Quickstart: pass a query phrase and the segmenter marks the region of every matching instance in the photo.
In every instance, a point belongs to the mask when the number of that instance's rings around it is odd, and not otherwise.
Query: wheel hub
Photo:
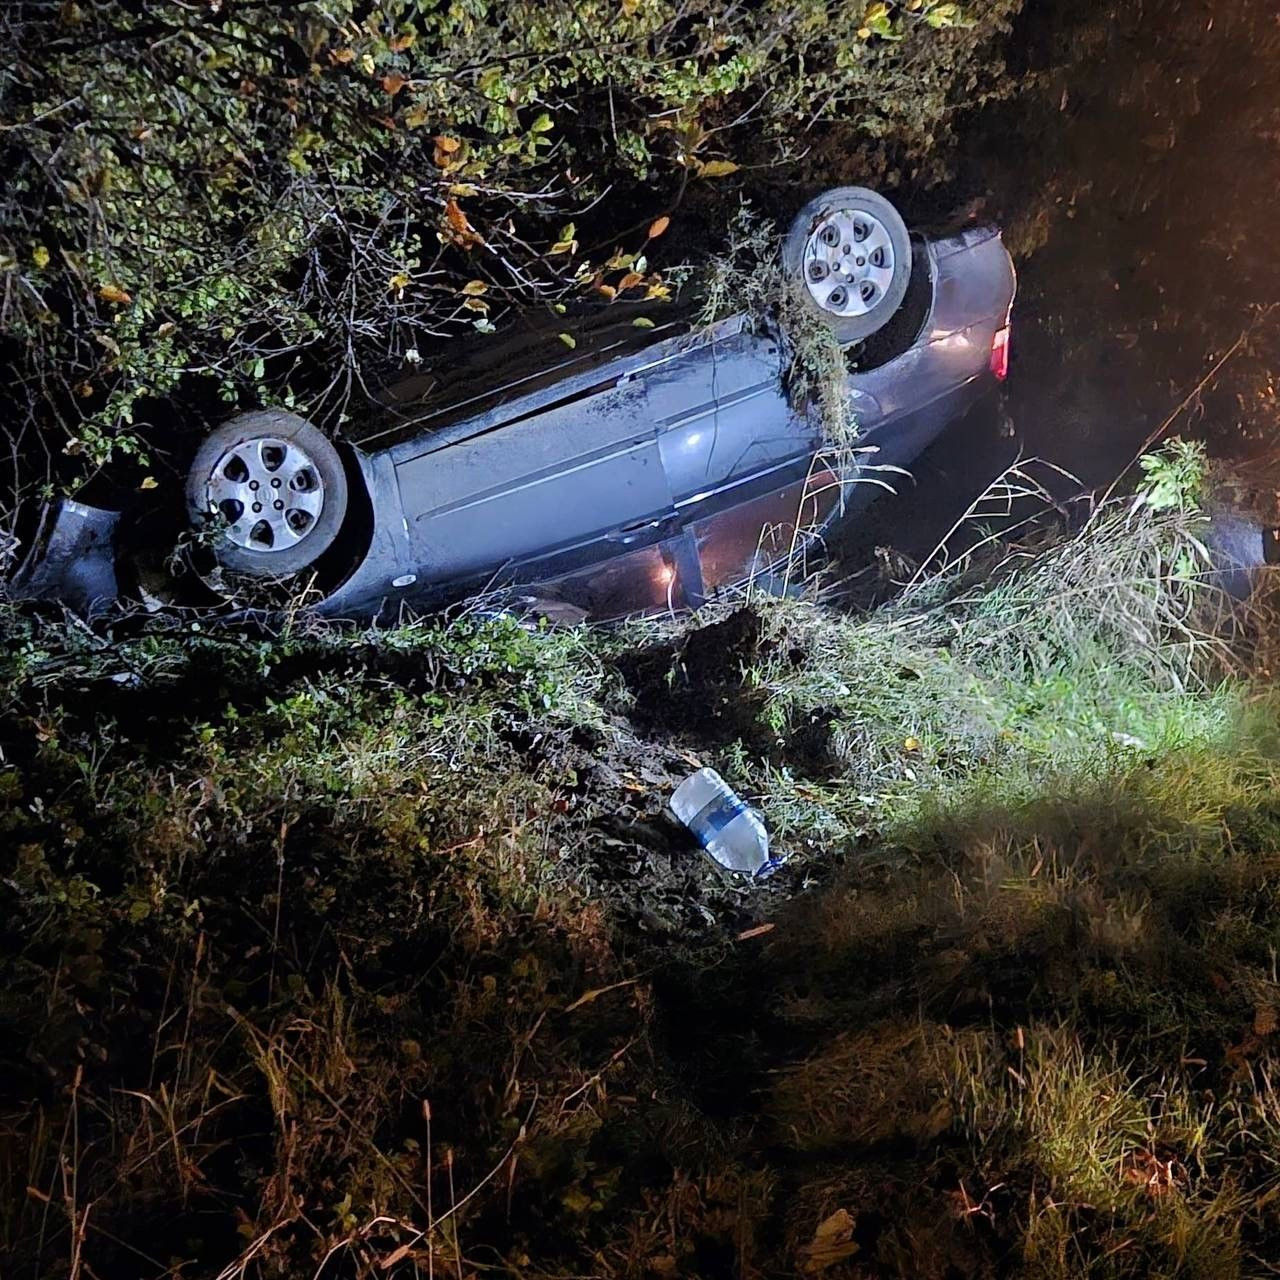
[[[804,252],[804,280],[809,293],[822,309],[836,316],[866,315],[884,299],[894,276],[895,262],[893,243],[888,231],[878,218],[861,210],[838,210],[824,215],[809,235]]]
[[[235,545],[253,552],[267,554],[297,546],[315,527],[324,506],[325,495],[322,475],[309,454],[294,442],[281,438],[256,438],[233,445],[217,460],[206,484],[207,509],[225,520],[224,535]]]

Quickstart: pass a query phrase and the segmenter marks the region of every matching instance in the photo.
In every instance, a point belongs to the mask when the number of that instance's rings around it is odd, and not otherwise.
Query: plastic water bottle
[[[728,785],[717,772],[709,768],[702,768],[690,775],[677,787],[670,800],[670,807],[677,818],[692,832],[709,855],[720,865],[731,871],[754,875],[768,864],[769,838],[761,818]]]

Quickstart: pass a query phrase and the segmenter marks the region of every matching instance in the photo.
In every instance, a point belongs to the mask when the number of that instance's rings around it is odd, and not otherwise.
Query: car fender
[[[88,617],[115,604],[119,596],[115,542],[121,514],[62,497],[42,504],[30,545],[5,586],[11,600],[55,600]]]

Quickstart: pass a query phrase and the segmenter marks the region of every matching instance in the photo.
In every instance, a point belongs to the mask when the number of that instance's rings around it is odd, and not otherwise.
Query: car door
[[[697,593],[703,599],[728,590],[787,559],[803,557],[812,530],[820,526],[840,503],[841,485],[817,456],[822,448],[821,429],[814,416],[793,409],[783,384],[781,351],[776,337],[744,330],[730,334],[658,372],[648,391],[657,418],[659,447],[681,523],[699,571]]]
[[[473,580],[478,574],[508,572],[509,580],[528,580],[544,561],[562,561],[580,551],[584,559],[603,557],[650,537],[656,539],[674,517],[674,502],[663,464],[643,380],[598,388],[446,446],[400,458],[396,468],[410,551],[424,582]]]
[[[735,501],[728,492],[788,465],[802,465],[814,451],[817,433],[812,423],[792,411],[783,386],[779,342],[774,336],[740,330],[698,347],[647,374],[649,404],[654,415],[661,458],[678,510],[717,500]]]

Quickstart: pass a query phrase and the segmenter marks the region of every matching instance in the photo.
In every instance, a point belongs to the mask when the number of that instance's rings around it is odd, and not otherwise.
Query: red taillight
[[[1007,325],[997,331],[992,341],[989,366],[992,373],[998,380],[1003,381],[1007,378],[1009,369],[1009,358],[1010,326]]]

